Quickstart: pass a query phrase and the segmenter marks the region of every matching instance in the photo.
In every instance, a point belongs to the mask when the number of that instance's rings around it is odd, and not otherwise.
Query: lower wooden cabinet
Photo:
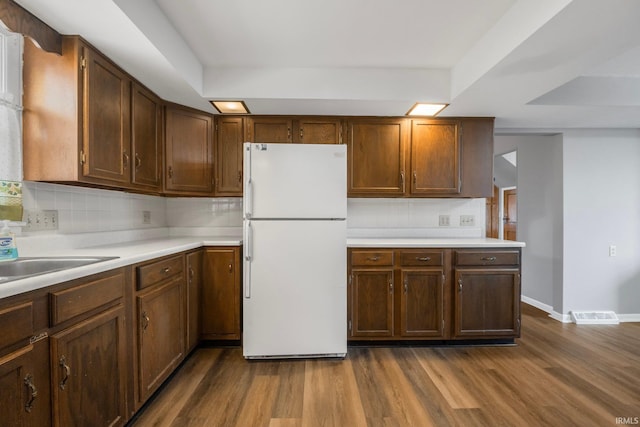
[[[512,339],[520,336],[520,249],[490,250],[471,249],[467,250],[445,249],[372,249],[349,248],[348,321],[348,336],[350,341],[491,339]]]
[[[180,254],[142,265],[137,267],[138,277],[137,288],[144,287],[136,295],[137,366],[136,407],[141,406],[181,362],[185,354],[185,298],[184,255]]]
[[[241,336],[241,271],[242,265],[240,261],[241,248],[237,247],[208,248],[204,253],[203,266],[203,275],[201,309],[201,338],[207,340],[239,340]]]
[[[51,357],[53,410],[53,426],[113,426],[124,425],[127,419],[125,381],[126,368],[125,329],[125,316],[123,306],[117,306],[68,328],[51,336]]]
[[[38,342],[30,344],[4,355],[0,356],[0,406],[1,410],[0,421],[2,426],[46,427],[51,425],[49,393],[48,340],[44,339]]]
[[[187,353],[194,349],[200,341],[201,327],[201,312],[200,308],[202,281],[202,268],[203,250],[197,250],[197,251],[186,254],[187,276],[186,313],[187,313],[186,330],[186,341]]]

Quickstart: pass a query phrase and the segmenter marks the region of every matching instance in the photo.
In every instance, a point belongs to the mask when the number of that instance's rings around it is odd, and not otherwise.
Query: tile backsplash
[[[163,227],[237,228],[242,226],[242,198],[235,197],[221,198],[170,198],[46,183],[24,182],[23,201],[25,210],[58,210],[59,233],[64,234],[109,231],[116,231]],[[485,199],[403,199],[359,198],[348,200],[348,216],[347,225],[350,230],[385,229],[430,229],[438,231],[437,235],[441,236],[449,231],[452,237],[457,236],[457,230],[471,231],[484,236],[485,218]],[[460,218],[464,215],[474,215],[475,227],[460,227]],[[439,215],[449,215],[450,227],[439,227]],[[143,211],[151,212],[150,224],[143,223]]]

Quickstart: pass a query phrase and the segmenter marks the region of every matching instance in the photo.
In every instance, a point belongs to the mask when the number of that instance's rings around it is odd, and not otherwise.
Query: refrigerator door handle
[[[251,299],[251,270],[253,235],[252,229],[250,221],[247,221],[247,229],[245,254],[244,283],[244,295],[246,299]]]
[[[251,178],[249,178],[247,182],[246,192],[247,192],[245,199],[246,201],[245,215],[248,220],[252,217],[253,199],[253,184]]]

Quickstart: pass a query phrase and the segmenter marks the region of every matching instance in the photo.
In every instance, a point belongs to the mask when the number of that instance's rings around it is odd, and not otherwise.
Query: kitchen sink
[[[118,258],[119,257],[90,257],[81,256],[77,257],[23,257],[13,261],[8,261],[0,263],[0,283],[26,278],[38,275],[82,266]]]

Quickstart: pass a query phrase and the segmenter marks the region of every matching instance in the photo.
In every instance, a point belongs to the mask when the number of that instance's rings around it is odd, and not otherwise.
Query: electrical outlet
[[[609,255],[610,257],[614,257],[617,256],[617,247],[614,245],[610,245],[609,248]]]
[[[439,226],[450,226],[450,216],[448,215],[439,215]]]
[[[473,215],[461,215],[460,218],[460,226],[475,226],[475,216]]]
[[[143,211],[143,224],[151,224],[151,213],[152,212],[144,210],[146,211]]]
[[[24,217],[25,226],[23,228],[24,231],[34,231],[57,230],[59,226],[58,219],[58,210],[51,210],[33,211],[25,210]]]

